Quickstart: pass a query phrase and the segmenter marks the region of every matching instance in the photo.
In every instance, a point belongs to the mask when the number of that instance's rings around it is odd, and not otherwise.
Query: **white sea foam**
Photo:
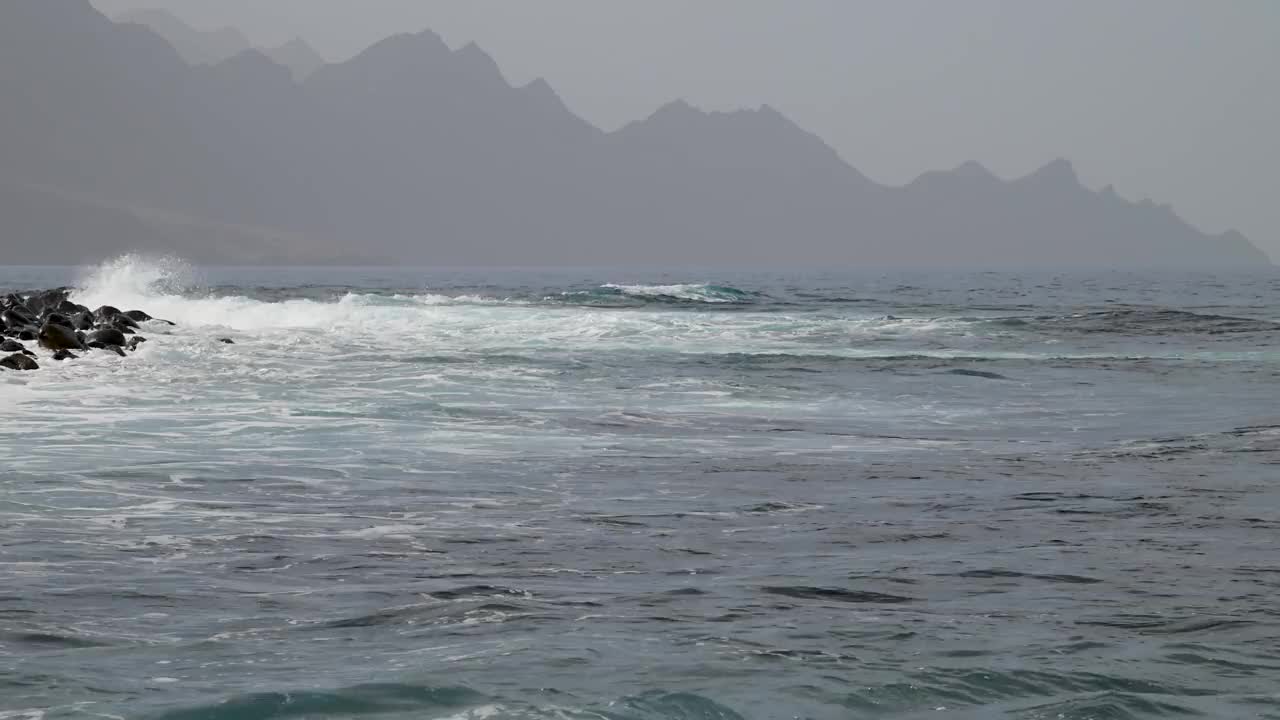
[[[269,473],[303,492],[363,476],[367,452],[388,457],[405,472],[501,459],[678,449],[692,453],[721,453],[732,447],[807,452],[818,446],[829,452],[832,440],[798,433],[747,442],[731,433],[768,424],[759,418],[842,427],[861,424],[907,428],[979,423],[996,408],[980,395],[971,401],[911,393],[933,387],[924,379],[895,381],[892,374],[866,376],[866,384],[832,396],[764,373],[745,376],[732,363],[765,365],[896,359],[1035,361],[1063,357],[1032,346],[995,346],[962,318],[897,318],[835,310],[804,312],[662,303],[619,309],[469,295],[348,293],[329,299],[268,300],[207,290],[197,271],[179,261],[125,257],[85,273],[73,298],[84,304],[140,309],[179,324],[146,323],[141,332],[151,340],[125,358],[97,351],[61,364],[42,354],[40,372],[0,374],[0,399],[17,422],[0,434],[0,445],[24,450],[7,454],[13,470],[45,474],[73,468],[164,463],[155,483],[178,477],[196,487],[204,478]],[[698,285],[637,285],[618,292],[704,298],[715,287]],[[326,470],[313,481],[280,471],[281,462]],[[979,386],[975,381],[956,381],[961,393]],[[863,445],[900,446],[885,440],[869,440]],[[926,378],[928,368],[902,378]],[[717,357],[731,366],[716,371]]]
[[[733,289],[715,286],[707,283],[693,284],[645,285],[635,284],[604,284],[603,288],[615,290],[629,296],[655,298],[663,297],[695,302],[718,303],[728,303],[741,302],[746,295]]]

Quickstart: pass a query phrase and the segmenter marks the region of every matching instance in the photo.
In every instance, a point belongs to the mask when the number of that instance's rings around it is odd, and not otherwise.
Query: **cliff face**
[[[1069,163],[1058,160],[1024,179],[1002,181],[975,164],[923,176],[904,188],[880,187],[843,161],[831,148],[772,109],[708,114],[679,101],[617,132],[604,134],[573,114],[545,81],[513,88],[490,57],[473,45],[454,51],[433,33],[391,37],[343,64],[287,68],[265,53],[247,49],[215,63],[193,65],[151,30],[136,23],[112,23],[83,0],[0,2],[0,143],[0,177],[11,190],[0,199],[11,207],[33,201],[31,193],[75,204],[85,227],[98,227],[81,238],[51,212],[24,214],[24,238],[57,238],[69,261],[137,249],[164,249],[223,262],[320,262],[337,258],[439,264],[988,267],[1250,267],[1268,261],[1237,232],[1211,238],[1186,224],[1167,208],[1082,188]],[[23,244],[10,250],[10,263],[51,261]]]

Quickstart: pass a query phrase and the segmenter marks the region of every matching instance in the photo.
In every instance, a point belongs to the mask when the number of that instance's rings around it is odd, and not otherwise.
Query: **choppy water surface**
[[[126,259],[92,270],[0,269],[0,286],[18,290],[76,282],[79,303],[139,308],[179,324],[145,328],[150,341],[128,359],[102,354],[0,378],[0,718],[106,717],[233,720],[276,717],[497,718],[1149,718],[1179,716],[1280,718],[1280,279],[1275,275],[866,275],[376,270],[193,270]]]

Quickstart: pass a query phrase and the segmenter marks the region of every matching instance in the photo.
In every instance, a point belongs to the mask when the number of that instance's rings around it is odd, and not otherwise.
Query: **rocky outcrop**
[[[85,352],[100,351],[125,356],[147,340],[135,334],[145,324],[174,324],[169,321],[156,319],[142,310],[122,311],[115,307],[105,306],[93,310],[70,300],[71,288],[63,287],[23,294],[12,293],[0,298],[0,352],[9,354],[0,360],[0,368],[12,371],[32,371],[40,368],[36,353],[27,348],[23,341],[35,340],[41,349],[49,352],[49,359],[53,361],[78,360]]]

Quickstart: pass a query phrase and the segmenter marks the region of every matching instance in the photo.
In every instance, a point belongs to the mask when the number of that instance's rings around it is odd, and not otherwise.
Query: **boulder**
[[[57,310],[62,303],[66,302],[71,288],[61,287],[34,293],[27,297],[25,304],[35,315],[40,316]]]
[[[121,314],[120,310],[114,306],[104,305],[95,310],[94,313],[95,319],[100,323],[104,321],[109,320]]]
[[[39,336],[39,342],[41,346],[47,349],[56,351],[63,350],[83,349],[84,345],[75,332],[70,326],[47,321],[41,329]]]
[[[89,333],[85,342],[91,346],[98,346],[94,344],[123,346],[128,343],[124,333],[118,329],[113,327],[104,327]]]
[[[18,371],[27,371],[40,369],[36,361],[25,355],[19,353],[15,353],[0,360],[0,367]]]

